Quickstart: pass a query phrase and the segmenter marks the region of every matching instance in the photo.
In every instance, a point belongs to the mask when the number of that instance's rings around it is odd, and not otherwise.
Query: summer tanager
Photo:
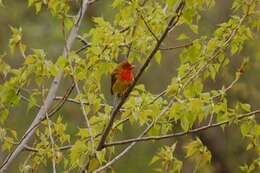
[[[125,92],[126,92],[128,88],[131,84],[134,79],[133,71],[134,65],[130,64],[127,59],[126,59],[117,65],[117,66],[113,71],[111,77],[111,94],[114,95],[114,94],[119,97],[123,96]]]

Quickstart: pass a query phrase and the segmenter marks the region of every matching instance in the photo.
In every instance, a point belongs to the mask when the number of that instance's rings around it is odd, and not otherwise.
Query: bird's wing
[[[117,74],[116,70],[112,72],[111,77],[111,94],[113,95],[114,94],[113,89],[113,85],[115,84],[116,80],[116,72]]]

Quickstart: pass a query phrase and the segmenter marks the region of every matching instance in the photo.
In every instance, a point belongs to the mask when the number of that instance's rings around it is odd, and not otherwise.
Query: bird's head
[[[133,72],[134,65],[130,64],[127,59],[124,59],[117,67],[115,70],[115,72],[121,80],[128,81],[132,81],[134,79]]]
[[[125,70],[132,70],[135,66],[129,63],[127,59],[126,59],[124,60],[120,63],[120,66]]]

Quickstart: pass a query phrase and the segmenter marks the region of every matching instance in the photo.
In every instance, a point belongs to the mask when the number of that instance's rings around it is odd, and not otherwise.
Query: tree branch
[[[51,85],[47,96],[41,108],[30,126],[22,138],[18,146],[10,153],[2,164],[0,168],[0,173],[2,173],[6,172],[6,170],[18,155],[24,148],[29,140],[31,138],[35,131],[35,125],[39,123],[41,120],[45,118],[45,115],[53,102],[53,101],[55,97],[61,81],[63,77],[63,73],[64,73],[62,69],[61,68],[58,74],[54,79]],[[88,3],[88,0],[83,0],[81,8],[78,13],[78,16],[77,21],[70,32],[69,36],[66,42],[67,48],[65,47],[63,53],[64,57],[68,57],[69,52],[67,52],[71,49],[72,45],[78,34],[77,34],[83,17],[86,11]]]
[[[50,121],[48,113],[46,113],[47,125],[48,123],[49,137],[51,142],[52,156],[52,165],[53,173],[54,173],[58,172],[56,170],[56,160],[55,162],[56,158],[55,160],[56,155],[55,146],[55,142],[52,134],[52,130],[51,126],[52,122]]]
[[[97,173],[102,171],[106,169],[113,164],[127,153],[137,142],[133,141],[134,142],[130,142],[132,143],[127,147],[119,154],[110,161],[108,162],[103,166],[102,166],[94,171],[93,172],[93,173]],[[153,126],[159,119],[160,117],[166,113],[173,104],[175,100],[176,99],[172,99],[168,104],[160,113],[146,128],[136,139],[142,139],[144,135],[146,135]],[[103,146],[104,148],[104,145]]]
[[[178,49],[182,48],[186,48],[192,46],[193,44],[193,42],[189,42],[191,43],[185,43],[187,44],[180,45],[173,47],[164,48],[160,48],[161,51],[166,51]]]
[[[85,106],[82,99],[81,94],[81,92],[77,81],[75,77],[75,70],[72,65],[72,62],[69,60],[70,67],[72,71],[72,76],[76,89],[77,93],[79,97],[80,107],[81,105],[82,112],[84,116],[88,130],[90,136],[92,149],[92,152],[96,151],[95,150],[94,138],[92,134],[92,130],[88,117],[88,113],[86,111]]]
[[[80,101],[76,99],[71,98],[67,98],[65,101],[76,104],[80,104]],[[56,96],[55,99],[56,100],[61,100],[64,98],[60,96]],[[82,103],[85,105],[89,105],[89,103],[83,101]],[[107,105],[105,104],[100,104],[101,107],[105,107]],[[125,111],[125,109],[123,108],[121,108],[120,111],[121,112]]]
[[[150,26],[147,22],[144,17],[141,13],[142,12],[139,12],[136,8],[137,13],[143,21],[145,25],[149,32],[150,32],[157,42],[159,41],[159,40],[156,35],[152,30]]]
[[[186,132],[179,132],[165,135],[157,136],[152,136],[139,138],[135,138],[119,141],[104,144],[104,147],[109,147],[113,146],[126,144],[134,142],[140,142],[149,141],[153,140],[154,141],[160,140],[177,137],[184,136],[190,134],[192,134],[209,129],[221,126],[227,124],[235,120],[233,119],[229,120],[228,120],[213,124],[209,124],[201,127],[190,130]],[[256,110],[251,112],[243,114],[237,117],[236,120],[242,120],[246,118],[250,117],[256,114],[260,113],[260,110]]]
[[[67,90],[64,95],[60,100],[61,100],[54,108],[49,111],[48,110],[49,117],[51,117],[59,111],[63,106],[66,102],[69,96],[73,90],[75,86],[74,83],[73,83],[71,87],[67,89]],[[45,120],[44,118],[43,120]]]
[[[168,25],[164,32],[157,43],[156,44],[154,48],[137,74],[134,81],[133,81],[132,85],[131,85],[123,96],[118,105],[113,110],[111,114],[111,117],[105,129],[97,148],[97,150],[101,150],[102,149],[106,139],[113,125],[114,120],[117,114],[122,106],[125,102],[128,97],[140,78],[154,56],[159,49],[160,46],[163,41],[166,37],[170,29],[175,26],[178,22],[183,10],[185,2],[184,0],[179,0],[176,6],[175,11],[176,15],[173,16],[168,24]]]

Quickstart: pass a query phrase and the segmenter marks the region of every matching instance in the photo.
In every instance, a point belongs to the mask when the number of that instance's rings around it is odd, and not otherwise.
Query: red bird
[[[125,59],[119,64],[117,66],[113,71],[111,77],[111,94],[114,95],[114,94],[118,96],[119,97],[123,96],[124,94],[127,90],[129,86],[130,86],[134,79],[133,71],[134,65],[130,64],[127,59]]]

